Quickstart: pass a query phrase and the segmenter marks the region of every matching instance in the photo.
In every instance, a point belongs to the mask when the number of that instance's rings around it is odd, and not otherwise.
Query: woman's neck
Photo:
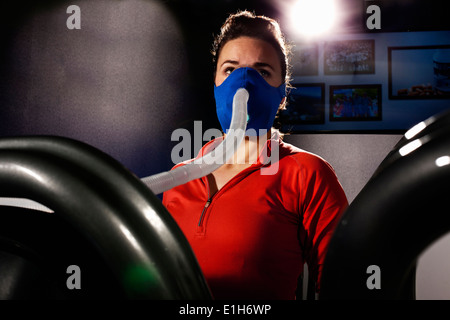
[[[270,139],[272,133],[270,129],[266,134],[259,136],[245,136],[243,141],[238,147],[235,153],[225,164],[243,164],[250,165],[257,162],[259,156],[268,139]]]

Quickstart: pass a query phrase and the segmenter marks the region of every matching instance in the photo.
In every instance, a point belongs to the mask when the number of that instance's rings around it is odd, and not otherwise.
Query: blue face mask
[[[274,87],[268,84],[264,78],[255,70],[251,68],[245,67],[234,70],[225,80],[220,86],[214,86],[214,91],[217,115],[222,128],[225,133],[230,127],[232,112],[232,104],[234,95],[239,88],[245,88],[249,92],[248,109],[247,135],[251,135],[258,134],[259,130],[264,129],[268,131],[271,127],[275,118],[277,111],[282,100],[286,95],[285,83],[278,87]],[[248,129],[255,129],[250,131]]]

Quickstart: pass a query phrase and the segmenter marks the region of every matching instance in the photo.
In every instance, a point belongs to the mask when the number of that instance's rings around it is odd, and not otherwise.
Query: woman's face
[[[239,38],[228,41],[223,47],[218,58],[216,75],[215,80],[215,85],[218,86],[236,69],[244,67],[249,67],[257,70],[270,85],[276,88],[285,82],[282,78],[281,65],[275,48],[267,42],[259,39],[247,37],[239,37]]]

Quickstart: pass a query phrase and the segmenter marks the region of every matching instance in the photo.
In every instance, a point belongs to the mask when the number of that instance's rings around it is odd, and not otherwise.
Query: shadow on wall
[[[190,110],[188,93],[180,80],[188,74],[184,42],[178,25],[167,9],[155,1],[123,1],[76,1],[81,11],[81,28],[70,30],[65,23],[72,14],[65,12],[72,3],[47,1],[47,5],[28,4],[28,14],[24,14],[23,4],[2,14],[1,30],[2,42],[0,68],[0,136],[37,135],[56,135],[77,139],[92,145],[111,155],[140,177],[167,170],[172,166],[170,158],[170,137],[173,129],[184,126],[179,122],[188,117]]]

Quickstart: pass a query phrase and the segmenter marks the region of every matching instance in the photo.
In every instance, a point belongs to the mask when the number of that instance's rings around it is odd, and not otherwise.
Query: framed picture
[[[389,99],[450,99],[450,45],[443,45],[441,46],[420,46],[398,47],[388,47],[388,71]]]
[[[291,132],[295,132],[295,125],[310,124],[323,124],[325,121],[325,83],[319,83],[295,84],[294,82],[292,90],[291,88],[288,95],[288,101],[286,109],[281,111],[280,116],[280,120],[283,126],[290,126]]]
[[[292,74],[295,78],[295,76],[313,76],[318,75],[318,47],[317,43],[312,43],[310,44],[296,44],[292,51]]]
[[[381,90],[381,84],[372,84],[368,85],[330,85],[329,121],[378,121],[382,120],[382,110],[381,103],[382,99]]]
[[[375,56],[374,52],[375,46],[375,41],[372,39],[368,39],[364,40],[357,40],[337,41],[325,42],[324,47],[324,75],[359,74],[371,74],[375,73]]]

